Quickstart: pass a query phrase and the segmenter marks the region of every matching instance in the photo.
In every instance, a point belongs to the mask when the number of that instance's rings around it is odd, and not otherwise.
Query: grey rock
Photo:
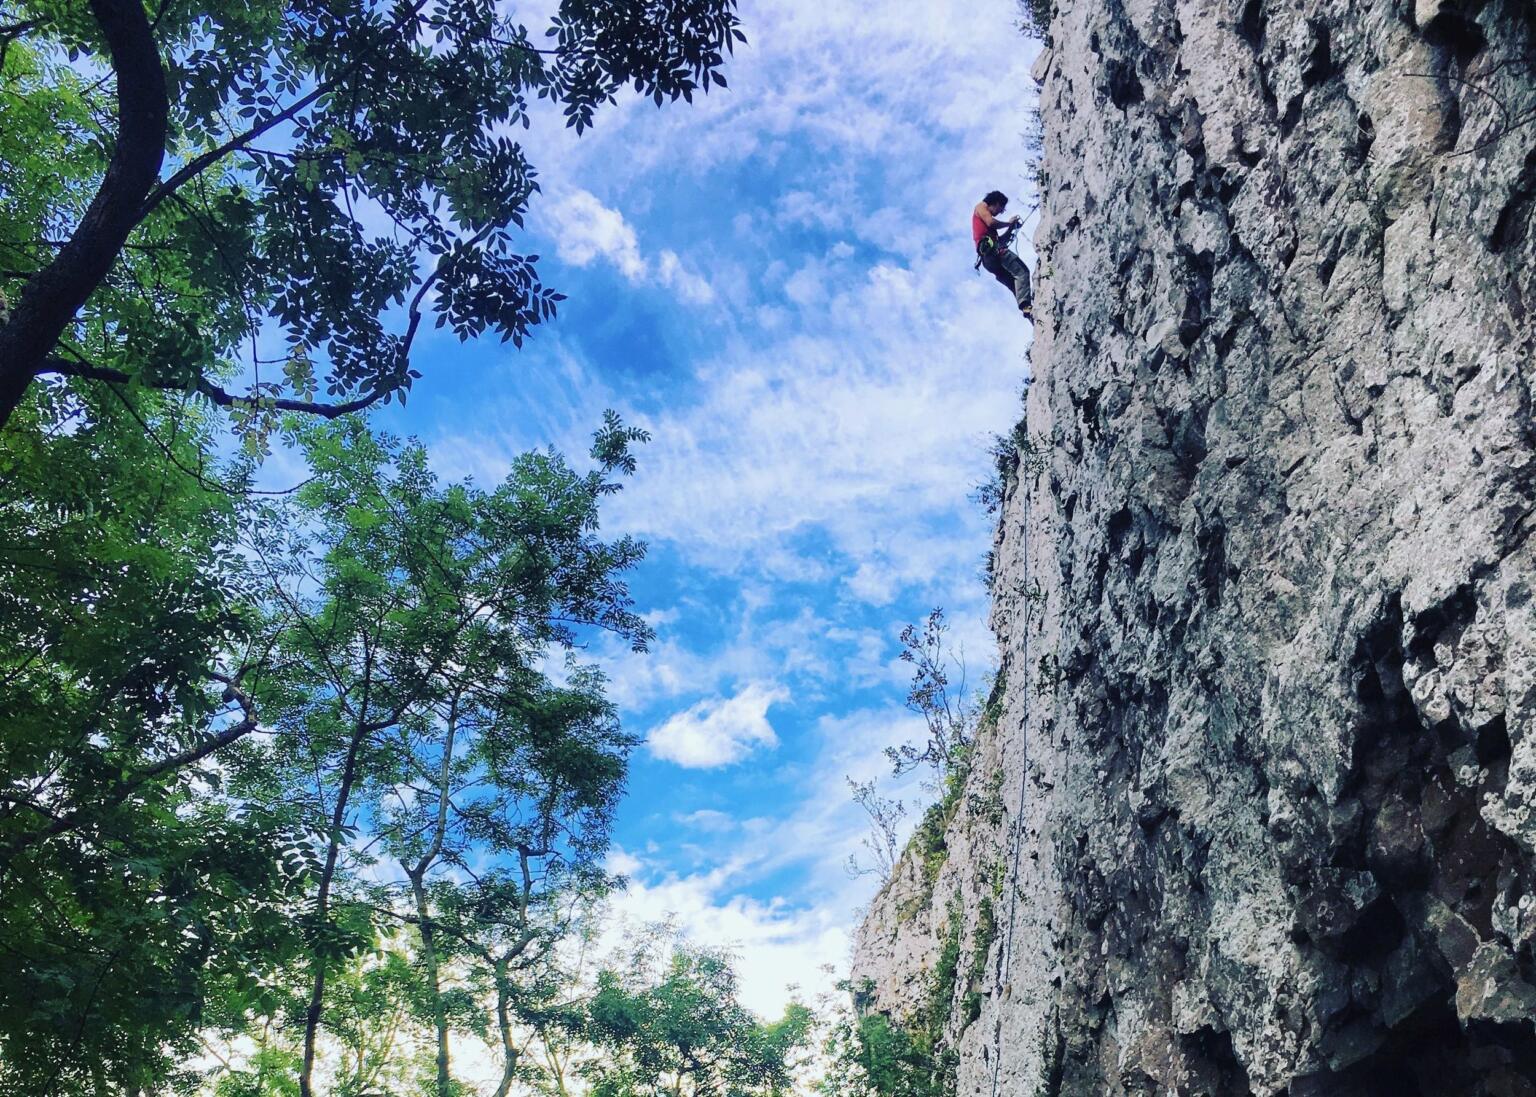
[[[1032,65],[1030,75],[1032,80],[1037,84],[1043,84],[1050,69],[1054,56],[1053,51],[1047,48],[1041,50]]]
[[[1479,947],[1469,963],[1458,972],[1456,1003],[1458,1015],[1464,1020],[1486,1020],[1528,1026],[1536,1023],[1536,989],[1521,978],[1512,957],[1504,949],[1494,945],[1484,944]]]
[[[956,1008],[944,1044],[958,1055],[958,1093],[988,1095],[1378,1093],[1533,1093],[1536,931],[1536,449],[1531,383],[1536,370],[1536,126],[1511,124],[1536,116],[1536,24],[1526,0],[1059,0],[1039,93],[1045,134],[1035,338],[1022,429],[1049,457],[1011,481],[998,526],[992,623],[1007,680],[997,724],[982,743],[971,791],[1002,773],[1002,823],[959,812],[931,892],[908,862],[874,904],[856,942],[854,969],[893,1017],[918,1009],[953,910],[969,950],[988,898],[1000,923],[981,970],[979,1016]]]
[[[1157,322],[1147,331],[1144,342],[1148,350],[1160,349],[1166,353],[1180,358],[1184,357],[1184,347],[1180,339],[1180,321],[1175,318],[1166,318]]]
[[[1454,11],[1456,6],[1451,0],[1414,0],[1414,17],[1415,23],[1419,28],[1423,28],[1429,24],[1444,11]]]

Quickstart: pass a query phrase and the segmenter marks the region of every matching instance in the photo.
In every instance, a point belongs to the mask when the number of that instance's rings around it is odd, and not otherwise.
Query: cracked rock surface
[[[959,810],[931,891],[917,864],[904,862],[860,931],[854,977],[875,983],[868,1007],[902,1017],[918,1004],[946,932],[984,953],[956,985],[946,1042],[957,1053],[960,1094],[1461,1095],[1536,1095],[1536,549],[1530,539],[1536,495],[1536,224],[1536,7],[1527,0],[1060,0],[1038,74],[1045,136],[1033,374],[1019,435],[1024,452],[998,526],[993,618],[1006,674],[1000,715],[972,772],[973,802],[1001,795],[1001,815]],[[998,930],[980,938],[984,897]]]

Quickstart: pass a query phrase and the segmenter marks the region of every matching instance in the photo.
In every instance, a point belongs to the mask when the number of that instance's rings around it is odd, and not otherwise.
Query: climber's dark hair
[[[1000,191],[995,190],[990,192],[984,197],[983,202],[989,206],[994,205],[999,205],[1005,207],[1008,203],[1008,199],[1006,195]]]

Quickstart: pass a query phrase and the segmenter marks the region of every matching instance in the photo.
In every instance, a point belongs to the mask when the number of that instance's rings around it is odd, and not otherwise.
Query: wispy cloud
[[[740,761],[758,749],[776,746],[779,740],[767,716],[769,706],[788,698],[785,689],[753,683],[730,698],[701,701],[670,719],[649,735],[648,746],[653,755],[688,768],[715,768]]]
[[[619,211],[605,206],[595,195],[583,189],[574,189],[541,206],[540,217],[547,222],[561,259],[575,266],[585,268],[599,262],[607,264],[635,284],[651,283],[674,291],[678,297],[690,303],[705,304],[714,299],[714,291],[706,280],[686,268],[674,250],[662,249],[653,260],[643,256],[636,231]]]
[[[572,295],[562,317],[534,342],[539,369],[494,370],[470,417],[446,400],[433,457],[446,472],[499,479],[514,452],[548,442],[574,454],[610,405],[654,435],[625,491],[605,504],[604,530],[633,533],[652,542],[659,640],[642,660],[598,639],[592,648],[631,727],[651,729],[620,824],[615,864],[634,879],[622,907],[640,921],[670,913],[702,940],[739,946],[749,1002],[776,1012],[788,982],[825,987],[819,965],[844,961],[854,910],[874,885],[842,870],[868,825],[849,800],[845,780],[883,774],[882,746],[916,736],[919,719],[900,708],[908,668],[896,660],[899,626],[943,604],[975,672],[991,663],[979,570],[991,528],[966,495],[988,471],[987,440],[1016,421],[1029,332],[1000,288],[971,270],[968,212],[984,191],[1000,187],[1028,214],[1024,131],[1032,49],[1011,32],[1016,0],[742,0],[749,41],[729,68],[730,89],[667,112],[624,99],[579,141],[556,140],[537,126],[530,137],[543,188],[533,214],[542,247],[564,264],[559,287]],[[665,298],[703,307],[663,308]]]
[[[727,813],[712,809],[701,809],[688,813],[675,816],[676,821],[689,828],[708,833],[723,833],[733,830],[738,825],[736,819]]]

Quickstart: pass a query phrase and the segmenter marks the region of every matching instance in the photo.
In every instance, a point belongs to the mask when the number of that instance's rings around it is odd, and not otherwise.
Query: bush
[[[1054,6],[1053,0],[1020,0],[1021,26],[1027,36],[1042,41],[1048,41],[1049,29]]]

